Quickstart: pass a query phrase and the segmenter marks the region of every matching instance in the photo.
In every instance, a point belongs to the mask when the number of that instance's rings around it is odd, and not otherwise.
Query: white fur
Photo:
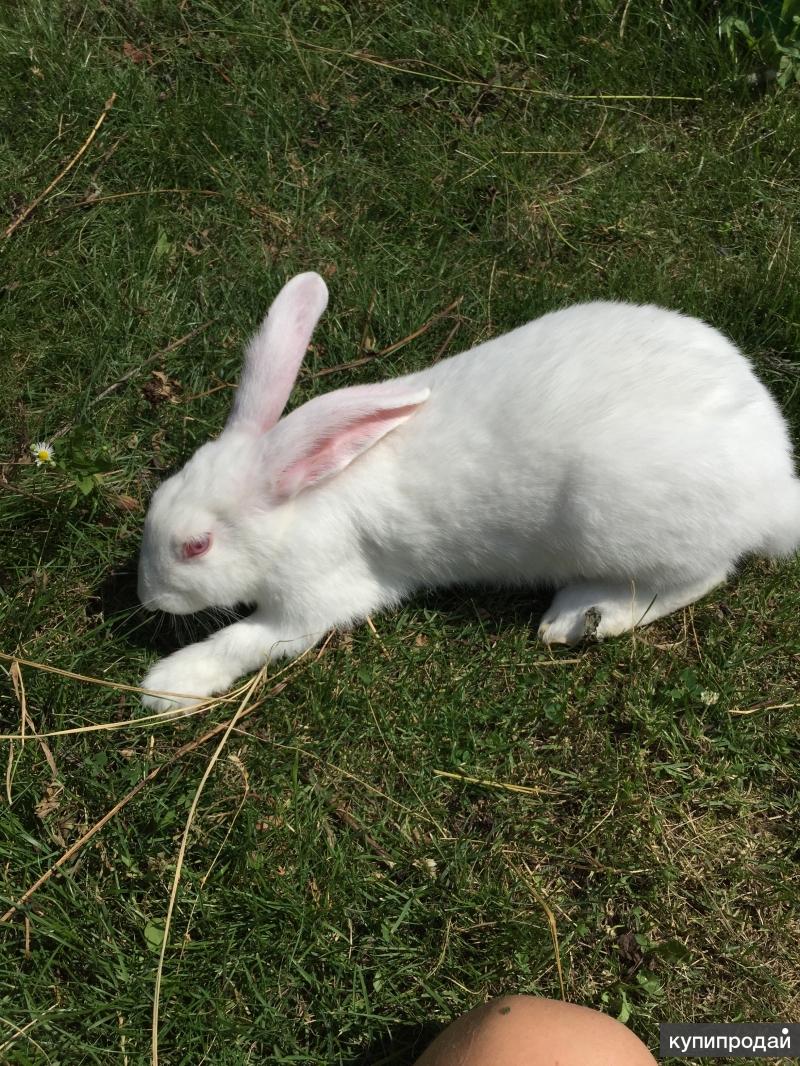
[[[539,629],[545,642],[574,642],[591,630],[601,637],[620,633],[691,603],[722,581],[745,554],[788,555],[800,544],[800,491],[784,419],[748,362],[724,336],[704,323],[658,307],[599,302],[559,310],[418,373],[379,385],[345,389],[316,398],[276,423],[327,292],[317,274],[295,277],[280,293],[248,351],[242,389],[226,429],[156,491],[147,517],[140,566],[140,595],[146,607],[180,613],[245,601],[257,604],[254,614],[156,664],[143,683],[149,689],[181,694],[184,698],[146,697],[149,707],[181,705],[227,689],[236,678],[275,657],[299,654],[335,627],[349,627],[426,587],[461,582],[548,584],[559,590]],[[200,558],[180,559],[181,542],[208,532],[214,537],[210,551]]]

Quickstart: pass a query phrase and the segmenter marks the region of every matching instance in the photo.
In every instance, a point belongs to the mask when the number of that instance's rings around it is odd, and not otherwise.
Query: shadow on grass
[[[421,1024],[401,1026],[395,1029],[391,1035],[382,1040],[374,1042],[369,1048],[358,1057],[349,1061],[348,1066],[412,1066],[435,1037],[443,1030],[444,1026],[440,1023],[427,1022]]]
[[[478,624],[489,634],[498,635],[508,628],[526,626],[535,632],[542,616],[553,597],[553,591],[540,587],[494,588],[490,586],[454,586],[449,588],[429,591],[412,599],[408,606],[436,611],[441,617],[444,624],[453,626],[466,623]]]
[[[137,591],[137,559],[132,557],[120,566],[111,569],[95,593],[96,609],[106,622],[113,638],[131,646],[167,655],[188,644],[205,638],[226,624],[250,613],[251,609],[244,605],[234,611],[218,612],[206,611],[184,616],[169,615],[162,612],[148,613],[140,603]]]
[[[211,610],[185,616],[168,615],[161,612],[149,613],[142,608],[137,592],[137,559],[132,557],[121,565],[110,570],[94,595],[96,613],[106,621],[112,636],[130,646],[166,655],[190,643],[203,639],[230,622],[247,615],[253,609],[244,604],[223,616]],[[550,601],[553,593],[539,589],[454,586],[420,593],[408,601],[408,607],[437,612],[444,627],[460,627],[466,624],[478,625],[489,635],[499,635],[507,629],[525,626],[535,632],[540,618]]]

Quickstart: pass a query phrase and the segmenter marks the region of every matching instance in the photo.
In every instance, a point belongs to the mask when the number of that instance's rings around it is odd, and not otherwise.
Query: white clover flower
[[[41,441],[31,445],[31,451],[35,459],[36,467],[54,463],[54,449],[51,443],[45,441]]]
[[[720,693],[716,691],[706,690],[702,690],[700,694],[700,698],[703,704],[707,706],[712,706],[716,704],[720,697]]]

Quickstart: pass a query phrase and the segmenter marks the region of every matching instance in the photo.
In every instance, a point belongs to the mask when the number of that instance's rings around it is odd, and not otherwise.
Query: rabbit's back
[[[556,311],[409,378],[431,387],[431,398],[412,420],[389,438],[374,457],[388,481],[399,480],[402,515],[394,514],[420,546],[416,565],[432,570],[450,565],[449,579],[477,579],[494,559],[492,577],[546,577],[559,581],[580,574],[657,575],[665,568],[705,572],[715,558],[732,561],[747,552],[765,549],[781,522],[798,523],[786,536],[800,536],[800,506],[786,427],[777,406],[744,357],[722,334],[704,323],[658,307],[599,302]],[[789,494],[788,513],[779,516],[781,496]]]
[[[698,418],[716,411],[729,413],[752,402],[765,400],[773,411],[777,408],[742,354],[721,333],[701,321],[657,307],[597,301],[570,307],[547,315],[410,377],[423,380],[434,389],[440,385],[444,399],[442,414],[452,398],[471,408],[480,408],[488,419],[521,416],[533,406],[549,425],[564,424],[574,420],[582,425],[607,425],[620,432],[629,419],[660,417]]]

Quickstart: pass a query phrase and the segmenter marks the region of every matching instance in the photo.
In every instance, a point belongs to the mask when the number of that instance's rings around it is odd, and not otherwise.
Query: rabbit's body
[[[305,502],[310,509],[348,497],[356,509],[360,492],[379,495],[358,517],[378,553],[414,587],[457,581],[542,581],[558,584],[578,579],[639,580],[653,583],[702,577],[750,552],[785,552],[800,540],[800,485],[794,477],[789,440],[780,411],[743,356],[716,331],[698,321],[653,307],[595,302],[558,311],[401,381],[430,388],[430,398],[415,415]]]
[[[789,554],[800,541],[800,481],[795,477],[788,434],[778,408],[743,356],[720,333],[703,323],[656,307],[593,302],[557,311],[430,368],[382,385],[343,390],[311,401],[264,432],[253,415],[258,405],[254,345],[243,392],[226,433],[200,451],[161,492],[174,512],[176,495],[201,502],[215,497],[240,463],[245,471],[258,432],[267,482],[263,506],[238,507],[235,548],[225,578],[223,542],[218,570],[201,583],[199,558],[157,566],[150,542],[160,521],[155,500],[143,550],[142,599],[151,605],[181,611],[245,600],[257,603],[255,615],[157,664],[145,680],[149,689],[203,696],[222,690],[241,674],[278,655],[299,653],[332,628],[351,625],[425,587],[467,582],[556,586],[560,589],[539,630],[546,642],[576,641],[588,631],[608,637],[686,605],[724,580],[739,558],[748,553]],[[190,580],[181,584],[166,566],[182,565]],[[219,517],[213,511],[198,521],[203,529]],[[195,701],[149,699],[153,706]],[[224,493],[239,498],[234,476]],[[247,494],[252,495],[252,473],[243,473]],[[231,573],[246,558],[247,574]]]

